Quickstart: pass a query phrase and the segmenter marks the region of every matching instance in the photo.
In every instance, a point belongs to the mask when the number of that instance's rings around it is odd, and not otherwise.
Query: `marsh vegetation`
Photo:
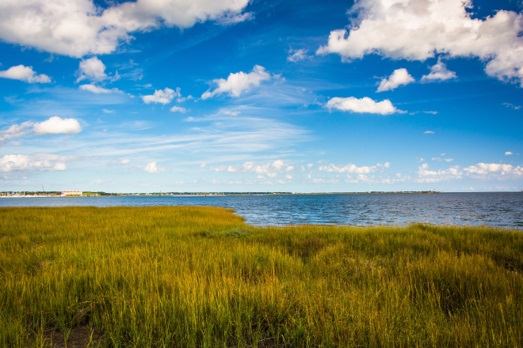
[[[111,347],[194,347],[439,346],[523,346],[523,236],[522,232],[480,227],[448,227],[417,224],[406,227],[347,227],[325,226],[251,227],[230,210],[207,207],[114,207],[110,208],[69,207],[65,208],[0,208],[0,347],[63,347],[70,346]]]

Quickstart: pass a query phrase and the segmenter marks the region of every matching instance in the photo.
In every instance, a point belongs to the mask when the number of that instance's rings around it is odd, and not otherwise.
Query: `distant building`
[[[61,196],[82,196],[83,192],[84,191],[70,190],[68,191],[63,191],[61,192]]]

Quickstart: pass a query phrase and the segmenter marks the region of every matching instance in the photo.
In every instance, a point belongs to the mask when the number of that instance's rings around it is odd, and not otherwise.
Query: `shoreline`
[[[497,191],[473,192],[467,191],[463,192],[457,191],[448,192],[438,191],[383,191],[349,192],[256,192],[172,192],[150,193],[118,193],[96,192],[85,192],[82,194],[69,194],[32,192],[27,194],[13,191],[1,191],[0,198],[61,198],[72,197],[76,198],[83,197],[225,197],[229,196],[234,197],[239,197],[244,196],[248,197],[271,196],[323,196],[350,195],[418,195],[443,194],[502,194],[523,193],[519,191]]]

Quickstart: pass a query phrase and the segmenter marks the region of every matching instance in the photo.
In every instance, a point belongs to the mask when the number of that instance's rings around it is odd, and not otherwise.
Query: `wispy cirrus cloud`
[[[95,84],[84,84],[79,86],[79,89],[83,91],[87,91],[96,94],[106,94],[119,93],[123,93],[123,92],[116,88],[114,88],[110,89],[94,85]]]
[[[289,49],[287,59],[287,61],[294,63],[306,60],[311,59],[311,57],[308,53],[308,49]]]

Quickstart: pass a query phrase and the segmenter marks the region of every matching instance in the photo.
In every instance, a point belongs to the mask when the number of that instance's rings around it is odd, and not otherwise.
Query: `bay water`
[[[216,206],[230,208],[245,219],[247,223],[258,226],[312,224],[368,226],[384,225],[403,226],[412,223],[425,223],[450,225],[491,226],[507,228],[523,229],[523,193],[515,192],[510,193],[496,192],[494,193],[436,193],[430,194],[412,193],[408,194],[392,193],[366,194],[319,194],[265,195],[189,196],[110,196],[88,197],[9,197],[0,199],[0,206],[94,206],[98,207],[119,206],[174,206],[181,205],[204,206]]]

